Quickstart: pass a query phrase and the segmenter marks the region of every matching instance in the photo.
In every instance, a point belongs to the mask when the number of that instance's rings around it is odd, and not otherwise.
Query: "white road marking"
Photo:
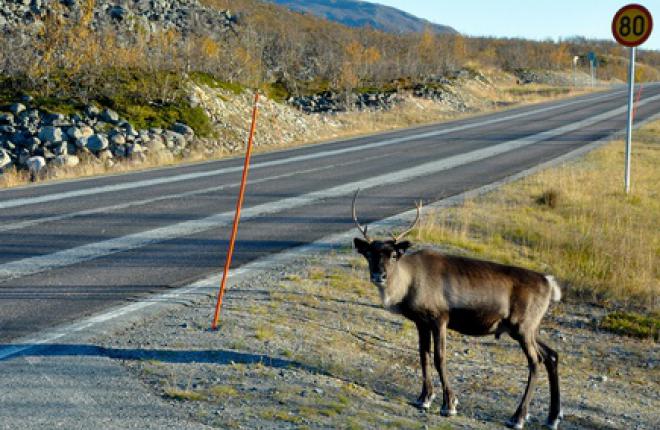
[[[321,200],[350,194],[357,188],[368,189],[392,183],[400,183],[498,155],[543,141],[608,119],[624,113],[628,108],[624,106],[581,121],[523,138],[510,141],[462,154],[426,163],[413,167],[341,185],[295,197],[287,198],[243,209],[243,220],[312,204]],[[60,251],[53,253],[0,264],[0,282],[75,264],[121,252],[132,250],[152,244],[190,235],[229,225],[233,219],[233,210],[203,218],[184,222]],[[660,94],[639,103],[640,106],[660,98]]]
[[[584,100],[574,100],[560,104],[524,112],[462,125],[440,130],[430,131],[402,137],[388,139],[368,144],[358,145],[341,149],[323,151],[305,155],[290,157],[278,160],[254,163],[250,168],[257,169],[321,158],[396,144],[403,142],[432,137],[491,124],[497,123],[553,110],[572,105],[590,102],[615,95],[619,92],[597,96]],[[183,181],[241,171],[243,166],[234,166],[210,171],[191,173],[132,182],[50,194],[37,197],[30,197],[7,200],[0,203],[0,209],[4,209],[48,202],[71,198],[133,189]]]
[[[161,201],[193,196],[215,192],[225,189],[239,186],[241,182],[237,182],[213,187],[173,194],[163,195],[157,197],[91,209],[51,216],[43,217],[12,223],[8,223],[4,225],[0,225],[0,232],[22,229],[45,223],[50,223],[67,219],[84,216],[102,213],[108,213],[124,209],[131,207],[149,204]],[[340,166],[332,164],[315,168],[305,169],[259,179],[249,179],[249,185],[251,185],[276,180],[301,174],[316,172],[338,168]],[[387,155],[377,155],[359,159],[346,163],[342,163],[341,167],[383,157]]]

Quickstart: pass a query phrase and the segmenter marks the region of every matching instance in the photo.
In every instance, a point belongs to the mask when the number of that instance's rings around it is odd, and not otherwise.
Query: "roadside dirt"
[[[411,405],[421,387],[416,330],[411,323],[382,309],[376,289],[367,282],[367,270],[361,258],[348,249],[329,254],[313,254],[294,263],[264,271],[228,289],[219,332],[209,331],[215,297],[201,297],[197,302],[132,326],[103,343],[111,351],[117,351],[132,373],[157,394],[188,413],[190,419],[221,428],[254,429],[323,428],[500,429],[515,408],[526,383],[527,369],[523,353],[511,339],[475,338],[450,333],[448,368],[452,383],[460,399],[458,417],[442,418],[438,401],[425,413]],[[541,336],[559,352],[563,410],[565,414],[561,429],[654,429],[660,426],[660,355],[655,343],[610,334],[596,329],[606,311],[593,305],[563,302],[552,306],[542,323]],[[547,414],[549,401],[547,378],[542,373],[531,407],[531,419],[526,428],[541,428]],[[437,374],[434,387],[441,392]]]

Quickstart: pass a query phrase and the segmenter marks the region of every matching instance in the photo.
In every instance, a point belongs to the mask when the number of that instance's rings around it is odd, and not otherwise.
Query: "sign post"
[[[596,54],[592,51],[591,50],[588,54],[588,59],[590,66],[590,70],[591,88],[595,87],[594,86],[594,70],[596,58]]]
[[[630,190],[632,133],[633,117],[634,80],[636,47],[645,42],[651,34],[653,23],[651,14],[645,7],[638,4],[629,4],[618,10],[612,21],[612,33],[617,42],[630,48],[630,56],[628,74],[628,112],[626,138],[625,163],[625,177],[624,181],[626,195]]]

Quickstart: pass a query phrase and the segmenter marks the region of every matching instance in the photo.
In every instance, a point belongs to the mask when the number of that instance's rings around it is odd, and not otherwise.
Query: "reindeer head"
[[[367,233],[368,226],[362,227],[358,221],[356,213],[356,200],[359,193],[359,188],[354,195],[352,206],[352,210],[353,220],[365,239],[354,238],[354,243],[356,250],[367,259],[369,265],[370,275],[370,280],[381,290],[387,286],[388,273],[391,273],[401,257],[412,244],[408,241],[399,241],[413,229],[419,220],[421,207],[421,202],[416,203],[417,213],[416,218],[409,228],[403,232],[397,235],[391,235],[393,239],[383,240],[374,240],[370,239]]]

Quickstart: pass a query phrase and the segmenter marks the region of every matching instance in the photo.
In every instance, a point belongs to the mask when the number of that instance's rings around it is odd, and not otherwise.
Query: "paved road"
[[[241,157],[219,161],[143,172],[0,191],[0,343],[99,312],[113,305],[171,287],[180,286],[219,270],[224,259],[242,163]],[[497,180],[608,136],[626,126],[626,90],[622,88],[562,101],[531,106],[470,119],[259,155],[253,161],[234,263],[234,268],[263,256],[303,244],[352,227],[349,211],[352,192],[359,187],[363,189],[359,205],[361,220],[368,222],[410,209],[414,198],[432,202]],[[638,122],[660,112],[660,84],[645,86],[637,114]]]

